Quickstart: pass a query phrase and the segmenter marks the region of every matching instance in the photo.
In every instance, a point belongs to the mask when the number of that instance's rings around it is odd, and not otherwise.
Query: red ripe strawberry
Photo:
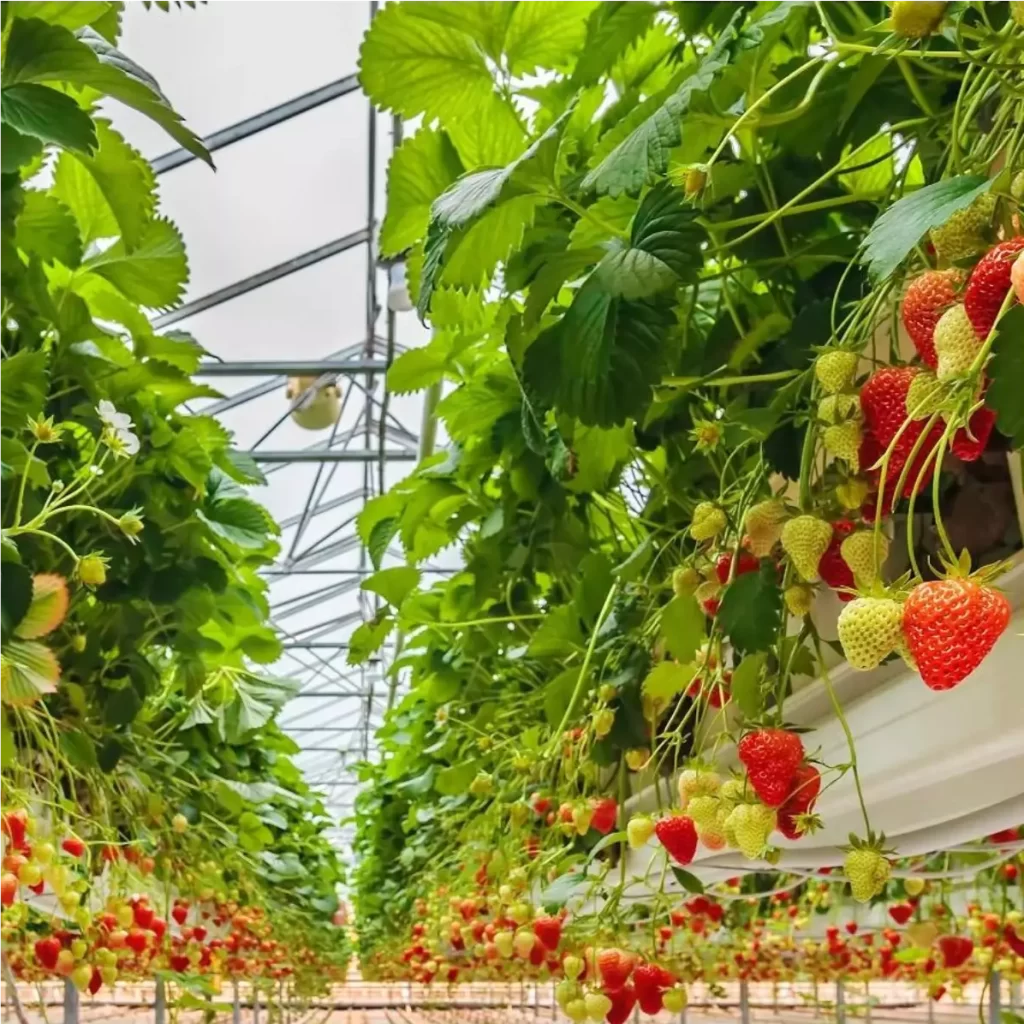
[[[593,802],[592,807],[593,813],[590,826],[603,835],[610,833],[615,827],[618,811],[617,802],[611,798],[603,798]]]
[[[177,905],[171,909],[171,915],[178,925],[183,925],[188,915],[188,910],[187,906]]]
[[[190,968],[190,961],[188,956],[181,954],[172,954],[169,959],[169,964],[172,970],[178,973],[184,973]]]
[[[663,996],[662,991],[657,989],[644,992],[637,989],[637,1000],[640,1010],[644,1013],[651,1016],[655,1016],[659,1014],[663,1008]]]
[[[155,909],[143,902],[137,902],[133,908],[134,923],[141,928],[146,929],[150,929],[155,913]]]
[[[842,541],[854,531],[855,527],[854,523],[846,518],[832,522],[833,536],[828,548],[819,561],[818,571],[820,576],[830,588],[837,591],[841,601],[851,601],[856,595],[854,591],[855,583],[852,571],[842,556],[840,550]]]
[[[51,935],[35,942],[34,947],[36,959],[47,970],[53,970],[57,963],[58,956],[61,950],[61,943],[56,937]]]
[[[992,834],[987,837],[989,841],[995,844],[1006,844],[1015,843],[1020,837],[1020,828],[1008,828]]]
[[[915,368],[904,366],[883,366],[873,372],[861,388],[860,400],[866,426],[883,452],[895,436],[907,417],[906,398],[911,383],[919,371]]]
[[[628,984],[614,990],[606,989],[605,993],[612,1001],[612,1007],[607,1013],[605,1019],[608,1024],[625,1024],[637,1003],[637,993],[632,985]]]
[[[965,462],[976,461],[985,450],[995,422],[996,417],[994,412],[986,406],[982,406],[972,416],[969,422],[969,429],[961,428],[954,434],[950,447],[952,453]]]
[[[676,980],[675,976],[661,965],[649,963],[641,963],[635,967],[632,980],[642,1009],[644,1004],[644,997],[653,994],[660,994],[675,984]],[[655,1013],[658,1011],[644,1010],[648,1013]]]
[[[907,417],[906,399],[913,379],[920,371],[913,367],[885,366],[875,371],[861,388],[860,399],[868,434],[872,437],[873,445],[868,445],[869,451],[865,452],[862,444],[862,465],[868,468],[881,459],[890,444],[900,434],[889,459],[885,484],[886,501],[897,497],[893,492],[903,469],[927,423],[927,419],[913,420],[900,432]],[[915,486],[921,489],[930,480],[935,467],[933,459],[923,476],[921,471],[942,436],[943,426],[936,421],[920,449],[906,476],[902,496],[909,497],[914,493]],[[873,480],[878,480],[880,468],[870,474]]]
[[[785,801],[779,809],[777,820],[778,830],[789,839],[794,840],[801,838],[796,821],[797,816],[810,813],[820,792],[821,782],[820,773],[814,764],[804,763],[799,766],[794,776],[790,792]]]
[[[895,923],[901,925],[905,924],[909,920],[913,913],[914,908],[912,904],[908,903],[896,904],[889,908],[888,913]]]
[[[551,916],[543,916],[535,919],[533,926],[534,933],[540,944],[552,951],[557,950],[561,938],[562,922],[559,917]]]
[[[23,808],[4,813],[0,819],[0,832],[9,839],[12,847],[17,850],[22,849],[25,845],[28,817],[27,811]]]
[[[543,816],[550,810],[552,800],[539,794],[534,794],[531,800],[531,805],[536,814]]]
[[[798,735],[781,729],[767,728],[748,733],[740,740],[737,750],[739,758],[747,770],[748,779],[757,796],[769,807],[779,807],[790,793],[795,775],[804,757],[803,744]]]
[[[732,553],[724,553],[717,558],[715,570],[719,583],[723,585],[729,582],[731,572],[734,559]],[[750,572],[758,571],[760,564],[759,559],[749,552],[741,551],[735,569],[735,577]]]
[[[167,929],[167,921],[163,918],[158,916],[154,916],[149,926],[149,930],[152,931],[157,942],[161,940]]]
[[[126,943],[132,951],[138,955],[144,951],[148,943],[148,937],[146,932],[138,928],[133,927],[129,931],[126,939]]]
[[[0,905],[7,907],[11,906],[16,900],[19,884],[18,877],[13,873],[8,871],[3,873],[0,879]]]
[[[82,839],[74,835],[70,835],[62,841],[61,846],[63,850],[73,857],[80,857],[85,853],[86,845]]]
[[[903,632],[924,683],[934,690],[950,689],[968,677],[981,663],[1008,625],[1011,613],[1010,602],[1002,593],[968,578],[951,578],[919,584],[912,590],[904,605]]]
[[[965,311],[979,339],[985,340],[994,325],[1000,308],[1011,286],[1011,269],[1017,255],[1024,250],[1024,236],[1019,236],[994,245],[976,264],[970,276],[964,295]]]
[[[676,814],[659,820],[655,826],[655,836],[673,859],[684,865],[689,864],[695,855],[698,839],[696,827],[692,819],[686,815]]]
[[[901,309],[903,323],[921,358],[932,370],[938,365],[934,342],[935,327],[943,312],[957,301],[957,287],[961,278],[960,272],[954,269],[939,271],[927,271],[913,280],[907,289]]]
[[[103,983],[102,975],[97,967],[93,967],[91,976],[87,987],[91,995],[96,995]]]
[[[1013,924],[1006,923],[1003,934],[1006,941],[1011,948],[1018,957],[1024,957],[1024,937],[1018,934]]]
[[[954,969],[963,965],[970,957],[973,952],[974,946],[973,941],[968,937],[952,935],[946,935],[938,938],[938,946],[943,959],[943,966],[948,969]]]
[[[598,950],[596,957],[596,966],[607,994],[621,990],[626,984],[634,968],[637,959],[635,955],[617,948],[607,948]]]

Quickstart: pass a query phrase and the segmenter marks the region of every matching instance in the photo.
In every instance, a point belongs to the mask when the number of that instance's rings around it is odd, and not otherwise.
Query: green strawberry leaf
[[[764,653],[747,655],[733,673],[730,688],[734,700],[747,719],[756,719],[763,709],[764,699],[760,684],[762,671],[767,657]]]
[[[697,876],[681,868],[673,866],[671,869],[673,875],[678,883],[687,891],[699,895],[705,893],[705,886]]]
[[[759,571],[746,573],[736,578],[725,590],[718,613],[718,622],[737,650],[747,652],[768,650],[776,638],[782,614],[783,599],[774,564],[766,560]]]
[[[997,324],[992,357],[988,367],[991,382],[986,393],[986,403],[996,412],[998,429],[1010,439],[1014,449],[1024,449],[1024,403],[1020,400],[1024,391],[1024,346],[1020,343],[1024,335],[1024,306],[1017,305],[1006,313]]]
[[[869,274],[878,281],[888,277],[929,229],[945,224],[954,213],[969,206],[976,198],[989,190],[993,181],[978,175],[965,175],[939,181],[918,190],[894,203],[876,220],[862,245],[861,259],[868,265]]]

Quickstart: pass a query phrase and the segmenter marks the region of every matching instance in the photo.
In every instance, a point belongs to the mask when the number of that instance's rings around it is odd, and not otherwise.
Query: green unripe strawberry
[[[936,0],[896,0],[892,5],[892,22],[894,32],[900,36],[912,39],[919,39],[933,34],[942,22],[947,3]]]
[[[823,396],[818,405],[818,420],[826,424],[835,424],[854,419],[859,420],[863,415],[858,394],[849,392]]]
[[[736,845],[746,858],[753,860],[759,859],[770,835],[776,826],[777,816],[775,809],[762,804],[741,803],[732,810],[726,820],[726,826],[735,838]]]
[[[689,801],[698,796],[715,796],[723,783],[717,772],[706,768],[690,768],[680,772],[677,782],[681,805],[684,810],[688,807]]]
[[[958,304],[949,308],[938,321],[935,330],[935,348],[938,358],[936,377],[941,381],[966,373],[971,366],[981,346],[963,304]]]
[[[853,351],[833,350],[820,354],[815,361],[815,375],[820,385],[827,395],[833,395],[851,388],[854,382],[859,356]]]
[[[627,824],[627,840],[631,849],[638,849],[644,847],[654,832],[655,824],[653,819],[646,815],[634,815]]]
[[[869,589],[878,578],[876,563],[876,547],[874,531],[862,530],[851,534],[842,541],[840,548],[840,554],[853,573],[856,586],[863,591]],[[877,565],[882,565],[888,556],[889,546],[888,538],[883,534],[879,534],[877,545]]]
[[[862,431],[860,423],[854,419],[826,427],[823,433],[823,442],[826,450],[835,457],[844,460],[854,473],[859,472],[859,452],[862,439]]]
[[[737,778],[731,778],[723,782],[719,790],[719,798],[724,808],[730,810],[744,798],[745,790],[744,784],[742,780]]]
[[[838,635],[848,662],[855,669],[866,671],[876,668],[895,648],[902,638],[903,606],[892,598],[862,597],[853,600],[843,608],[838,621]]]
[[[805,584],[794,584],[786,588],[783,595],[787,609],[792,616],[802,618],[811,611],[813,596],[813,589]]]
[[[693,594],[702,581],[702,577],[693,566],[682,566],[675,569],[672,576],[672,584],[673,592],[678,596],[683,597]]]
[[[798,574],[805,582],[815,582],[819,579],[818,566],[821,558],[829,547],[833,533],[831,524],[815,516],[806,514],[787,521],[782,530],[782,545]]]
[[[687,996],[686,991],[683,987],[676,986],[664,992],[662,998],[662,1003],[664,1010],[673,1013],[679,1013],[687,1006]]]
[[[930,238],[940,259],[950,262],[967,259],[987,248],[986,234],[990,228],[996,204],[996,197],[989,192],[972,201],[971,205],[954,213],[942,226],[931,229]]]
[[[853,897],[857,902],[866,903],[882,891],[890,877],[892,869],[891,864],[880,851],[872,847],[863,847],[851,850],[844,859],[844,871],[850,883]]]
[[[686,812],[699,828],[711,825],[715,822],[720,806],[720,800],[715,796],[703,795],[694,797],[687,803]]]
[[[860,509],[870,492],[869,484],[861,478],[850,478],[836,486],[836,495],[842,507],[847,510]]]
[[[696,541],[703,541],[713,539],[726,528],[727,520],[725,512],[715,503],[708,501],[701,501],[694,510],[690,528],[690,534]]]
[[[929,370],[923,369],[913,377],[908,389],[906,399],[906,408],[907,416],[912,419],[925,419],[940,410],[944,393],[944,388],[934,373]]]
[[[783,504],[779,499],[769,499],[751,506],[744,518],[744,531],[746,535],[748,549],[757,558],[768,557],[781,535],[782,527],[788,515]]]

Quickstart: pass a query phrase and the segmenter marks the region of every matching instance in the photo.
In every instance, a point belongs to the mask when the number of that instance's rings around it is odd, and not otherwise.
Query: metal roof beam
[[[356,231],[218,290],[186,303],[153,319],[151,324],[156,328],[165,327],[234,299],[355,247],[370,241],[370,232],[366,227]]]
[[[383,452],[372,450],[345,450],[305,449],[290,451],[262,451],[258,449],[246,452],[257,462],[270,464],[315,463],[375,463],[382,457],[387,462],[413,462],[418,460],[417,452],[410,450],[387,450]]]
[[[230,361],[208,360],[201,362],[193,376],[301,376],[318,377],[326,374],[381,373],[386,371],[388,364],[379,360],[338,360],[326,359],[301,361]]]
[[[202,140],[207,150],[212,153],[257,134],[359,89],[358,76],[353,74],[298,96],[274,107],[266,109],[252,116],[211,134]],[[185,149],[179,148],[156,157],[151,163],[155,174],[162,174],[198,159]]]

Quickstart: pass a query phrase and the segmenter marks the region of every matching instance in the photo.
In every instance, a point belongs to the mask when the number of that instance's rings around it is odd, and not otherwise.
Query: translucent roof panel
[[[369,23],[370,3],[358,2],[326,3],[313,0],[236,0],[230,3],[207,3],[190,9],[146,10],[142,4],[125,4],[121,48],[158,80],[162,89],[196,133],[205,136],[276,105],[356,72],[360,40]],[[128,110],[118,121],[121,129],[148,158],[173,148],[164,132],[143,117]]]
[[[416,463],[423,406],[422,395],[384,396],[387,356],[427,342],[429,335],[413,313],[386,315],[387,269],[377,264],[372,247],[383,214],[385,173],[393,142],[392,120],[372,113],[354,80],[359,44],[371,17],[372,3],[240,0],[161,12],[130,3],[124,10],[123,49],[155,76],[177,110],[213,146],[217,172],[181,153],[161,131],[128,109],[111,108],[115,125],[156,164],[163,211],[180,226],[188,249],[191,277],[182,307],[154,317],[156,327],[189,331],[207,350],[203,378],[224,396],[191,403],[191,411],[215,414],[260,464],[268,483],[252,490],[281,524],[280,557],[267,574],[272,617],[285,649],[273,672],[297,680],[302,690],[279,719],[302,749],[297,759],[339,820],[334,836],[344,849],[352,831],[339,822],[350,814],[357,787],[352,766],[375,753],[373,739],[389,701],[389,648],[356,668],[346,663],[350,635],[377,610],[376,598],[359,587],[373,566],[355,531],[355,518],[368,499],[402,478]],[[326,429],[310,431],[294,423],[285,380],[299,374],[338,388],[341,413]],[[454,570],[458,554],[446,550],[424,569],[428,578]],[[403,554],[388,551],[384,564],[398,564]]]

